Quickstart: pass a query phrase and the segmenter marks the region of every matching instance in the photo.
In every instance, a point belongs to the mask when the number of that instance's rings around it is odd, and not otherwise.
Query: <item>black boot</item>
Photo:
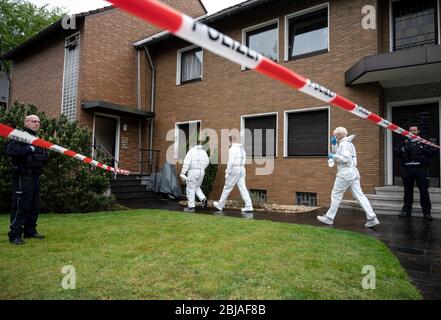
[[[399,215],[399,217],[411,217],[411,212],[405,210],[405,209],[404,207]]]
[[[433,219],[430,212],[426,213],[424,213],[424,220],[428,221],[432,221]]]
[[[25,244],[24,240],[20,237],[21,238],[17,237],[15,238],[9,238],[9,242],[16,245],[21,245]]]

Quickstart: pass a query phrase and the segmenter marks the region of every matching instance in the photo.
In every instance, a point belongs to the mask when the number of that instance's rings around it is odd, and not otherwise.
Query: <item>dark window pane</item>
[[[245,120],[245,148],[247,156],[258,157],[274,157],[276,153],[276,139],[277,119],[276,115],[269,115],[271,116],[266,116],[247,118]]]
[[[320,10],[294,18],[289,21],[289,56],[293,58],[307,54],[323,51],[328,49],[328,8]]]
[[[250,48],[275,61],[277,61],[278,55],[278,28],[276,24],[259,29],[251,31],[246,34],[246,45]]]
[[[433,45],[438,43],[438,26],[436,22],[438,20],[437,7],[437,0],[421,0],[417,1],[401,0],[393,3],[393,50],[400,50],[420,46]]]
[[[178,147],[178,152],[179,158],[183,159],[188,151],[189,150],[190,142],[195,143],[196,143],[196,137],[199,135],[200,131],[200,122],[193,122],[195,123],[190,123],[180,124],[177,126],[179,131],[178,132],[179,136],[178,141],[179,149]],[[190,141],[190,136],[192,139],[192,141]]]
[[[329,130],[328,125],[328,110],[321,110],[317,111],[313,111],[294,113],[288,114],[288,135],[287,139],[288,151],[288,156],[326,156],[328,153],[328,134]]]
[[[184,82],[203,78],[202,77],[202,48],[198,48],[193,50],[187,51],[182,53],[181,60],[181,82]]]

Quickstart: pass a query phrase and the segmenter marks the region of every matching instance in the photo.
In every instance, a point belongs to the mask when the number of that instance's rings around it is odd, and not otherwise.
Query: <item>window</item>
[[[202,80],[203,56],[203,52],[201,48],[197,48],[191,47],[191,49],[185,49],[178,51],[178,68],[177,85],[186,83],[191,82]]]
[[[279,60],[278,59],[278,22],[272,22],[268,25],[259,27],[258,28],[254,27],[244,30],[245,36],[245,45],[250,48],[260,53],[264,56],[275,61]]]
[[[244,145],[247,157],[272,157],[276,156],[276,146],[277,124],[277,114],[270,114],[272,115],[252,116],[246,116],[241,119],[243,119],[244,137]]]
[[[196,145],[197,141],[197,137],[200,133],[201,123],[200,121],[191,121],[193,122],[180,123],[175,125],[175,158],[184,159],[187,152],[188,152],[190,145]]]
[[[297,205],[308,206],[317,206],[317,195],[316,193],[296,192],[296,203]]]
[[[256,202],[261,204],[266,203],[267,203],[267,190],[255,189],[250,189],[249,191],[250,193],[250,197]]]
[[[285,156],[327,156],[328,152],[329,126],[329,110],[327,109],[322,109],[310,111],[286,112],[285,115],[285,126],[286,130],[285,137]]]
[[[421,0],[417,1],[402,0],[392,2],[392,15],[393,51],[428,45],[434,45],[438,43],[438,25],[437,0]]]
[[[6,108],[8,104],[9,100],[10,83],[8,75],[6,71],[6,69],[3,69],[3,65],[0,61],[0,108]]]
[[[62,103],[62,113],[66,116],[68,120],[72,121],[76,121],[77,94],[78,78],[79,61],[80,53],[80,34],[78,33],[65,39],[65,52],[64,71],[63,80]]]
[[[296,14],[291,18],[287,17],[288,33],[287,43],[290,45],[288,47],[287,60],[297,59],[317,54],[328,52],[329,44],[328,5],[325,7],[321,6],[321,9],[314,9],[314,11],[306,13],[300,15]]]

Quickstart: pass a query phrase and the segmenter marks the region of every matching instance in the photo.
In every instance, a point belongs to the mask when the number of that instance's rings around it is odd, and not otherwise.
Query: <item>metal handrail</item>
[[[141,148],[139,151],[141,155],[139,163],[140,163],[140,173],[142,174],[146,174],[151,175],[157,172],[159,170],[158,169],[160,150],[149,149]],[[147,155],[147,158],[144,156]],[[146,169],[144,172],[144,168]],[[146,167],[144,166],[147,165]]]
[[[112,166],[115,167],[119,167],[119,161],[102,145],[92,145],[92,148],[94,152],[94,157],[97,157],[97,160],[100,160],[100,162],[104,162],[109,161],[107,160],[113,161]],[[97,155],[95,153],[97,150],[102,151],[106,156],[106,158],[104,159],[98,159]],[[116,177],[116,172],[114,175],[115,179]]]

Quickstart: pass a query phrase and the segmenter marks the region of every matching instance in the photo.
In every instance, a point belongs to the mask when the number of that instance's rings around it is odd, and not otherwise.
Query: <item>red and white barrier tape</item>
[[[6,125],[0,123],[0,136],[11,139],[20,141],[36,146],[40,147],[63,154],[70,157],[77,159],[85,163],[90,164],[97,167],[107,171],[114,172],[118,174],[129,175],[130,171],[115,168],[101,163],[90,158],[75,152],[49,142],[34,136],[26,132],[16,129],[14,129]]]
[[[440,148],[436,144],[421,138],[354,103],[324,87],[278,64],[214,29],[196,21],[192,18],[170,7],[155,0],[107,0],[118,7],[159,27],[168,30],[177,36],[234,62],[259,72],[320,100],[350,112],[361,118],[369,120],[374,123],[401,135],[414,139],[433,147]]]

